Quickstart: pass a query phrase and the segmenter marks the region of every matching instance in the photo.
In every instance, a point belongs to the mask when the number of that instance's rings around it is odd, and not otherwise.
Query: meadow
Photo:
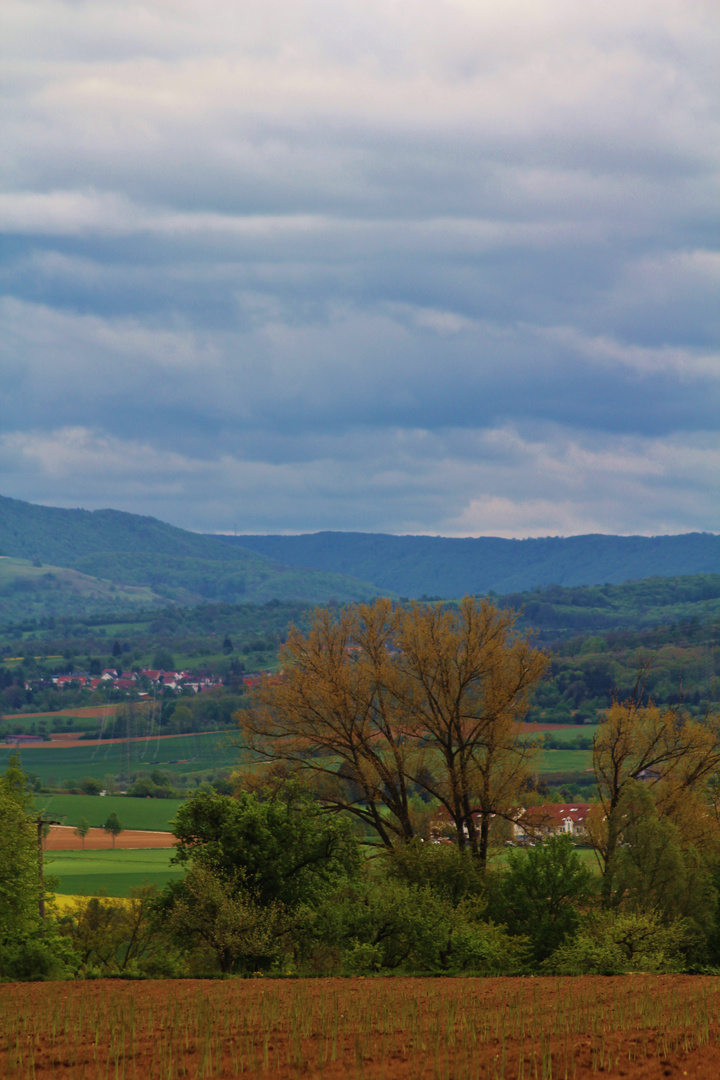
[[[45,871],[48,876],[58,879],[57,894],[62,895],[105,895],[115,897],[128,897],[132,888],[145,884],[154,883],[161,887],[169,881],[182,877],[183,869],[169,865],[173,854],[173,849],[151,849],[145,850],[73,851],[47,853],[45,857]]]
[[[4,715],[3,720],[4,732],[13,733],[25,732],[36,733],[40,724],[43,724],[49,733],[55,729],[55,722],[60,721],[63,726],[74,731],[95,731],[98,727],[98,720],[103,720],[107,723],[108,719],[114,716],[122,706],[118,704],[105,704],[85,707],[80,706],[49,712],[35,712]]]
[[[5,771],[10,755],[19,753],[24,771],[40,778],[44,785],[53,786],[67,780],[79,780],[85,777],[101,778],[152,770],[158,768],[173,774],[195,773],[203,770],[213,770],[235,766],[238,752],[233,747],[234,732],[216,732],[182,736],[166,739],[160,738],[118,743],[107,742],[100,745],[80,744],[76,747],[54,747],[48,743],[26,747],[4,746],[0,748],[0,771]]]
[[[86,820],[91,827],[103,827],[110,813],[116,812],[125,829],[139,829],[157,831],[170,831],[170,823],[184,801],[180,799],[152,799],[121,796],[96,796],[64,794],[39,794],[34,797],[37,811],[44,811],[46,817],[54,819],[65,825],[76,827],[81,818]]]
[[[570,724],[556,724],[528,723],[522,725],[523,733],[531,735],[542,735],[547,733],[555,740],[565,743],[571,746],[581,739],[592,739],[597,732],[599,727],[597,723],[580,725]]]
[[[118,982],[16,984],[0,987],[0,1072],[17,1080],[106,1080],[252,1077],[270,1080],[373,1078],[400,1080],[579,1080],[597,1076],[637,1076],[649,1079],[675,1075],[709,1080],[720,1073],[719,1025],[720,989],[717,979],[689,976],[633,976],[621,978],[353,979]]]
[[[537,768],[539,775],[551,775],[555,773],[591,773],[592,761],[592,750],[558,749],[556,750],[543,750],[538,754]],[[592,776],[588,775],[588,782],[592,781]]]
[[[223,731],[126,742],[105,742],[99,745],[81,742],[76,746],[54,746],[49,743],[22,747],[0,746],[0,771],[6,770],[9,756],[19,752],[24,770],[40,779],[44,786],[58,786],[65,781],[78,781],[86,777],[101,779],[157,769],[179,776],[185,774],[235,767],[239,753],[235,745],[237,737],[233,730]],[[592,738],[598,725],[575,726],[569,725],[547,731],[554,740],[568,744],[567,749],[541,750],[538,759],[539,774],[590,772],[592,751],[577,749],[573,745],[579,737]],[[540,737],[545,733],[541,725],[526,725],[525,733]],[[128,828],[163,828],[163,825],[128,824]],[[90,718],[83,717],[84,724],[91,723]]]

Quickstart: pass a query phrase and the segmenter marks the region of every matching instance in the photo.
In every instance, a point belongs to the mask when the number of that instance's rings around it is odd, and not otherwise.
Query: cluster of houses
[[[513,825],[515,840],[519,843],[526,843],[556,835],[567,835],[580,842],[586,836],[586,820],[591,807],[589,803],[561,804],[550,803],[528,808],[523,808]]]
[[[53,685],[60,689],[70,685],[76,688],[95,690],[105,687],[127,692],[136,690],[142,698],[148,693],[148,684],[155,689],[168,689],[178,692],[186,688],[198,694],[223,686],[221,677],[211,673],[203,672],[195,674],[187,670],[167,671],[144,668],[139,671],[120,671],[114,668],[105,668],[99,676],[94,676],[81,672],[55,676],[51,680]]]
[[[39,691],[51,688],[95,691],[101,689],[110,689],[127,694],[133,693],[143,699],[158,691],[191,692],[198,694],[218,690],[226,686],[235,692],[240,688],[253,689],[265,678],[281,678],[268,672],[247,673],[226,683],[217,673],[206,671],[193,672],[189,670],[160,670],[146,667],[133,672],[109,667],[97,675],[81,671],[24,681],[24,690]]]
[[[579,803],[549,803],[531,807],[517,807],[512,815],[512,843],[522,846],[533,844],[553,836],[566,835],[579,843],[586,837],[586,820],[592,804]],[[446,841],[451,822],[446,811],[442,810],[436,814],[430,828],[431,839],[439,843]],[[478,819],[478,830],[480,814],[472,816]]]

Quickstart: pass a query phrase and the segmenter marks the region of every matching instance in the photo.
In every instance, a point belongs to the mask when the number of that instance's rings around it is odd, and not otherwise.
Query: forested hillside
[[[497,604],[518,611],[518,626],[533,628],[541,642],[553,646],[563,640],[589,634],[640,634],[648,644],[688,629],[720,622],[720,573],[676,578],[655,578],[623,585],[569,588],[553,587],[494,598]],[[18,589],[19,610],[0,616],[0,640],[10,649],[20,653],[28,640],[58,649],[65,639],[87,640],[90,648],[98,644],[100,638],[111,636],[139,638],[151,649],[159,637],[174,649],[176,641],[208,642],[212,636],[227,634],[241,641],[270,633],[280,638],[290,623],[304,627],[314,602],[275,598],[264,603],[229,603],[222,601],[192,605],[138,606],[121,613],[109,603],[105,610],[89,612],[68,611],[56,615],[33,612],[26,602],[31,593]],[[133,593],[130,587],[112,593],[105,589],[104,599]],[[150,595],[158,604],[161,598],[147,590],[137,589],[136,596]],[[44,578],[45,568],[30,568],[39,579]],[[2,585],[4,563],[0,560],[0,590]],[[76,590],[78,575],[70,576]],[[71,571],[57,571],[57,576]]]
[[[496,599],[500,605],[513,608],[521,613],[521,623],[537,629],[542,640],[553,641],[563,637],[592,632],[631,630],[636,631],[681,623],[704,623],[720,621],[720,574],[701,574],[683,577],[656,577],[624,584],[567,588],[556,586],[526,592],[510,593]]]
[[[376,585],[379,589],[409,597],[436,596],[450,599],[468,594],[513,593],[549,585],[573,586],[610,583],[617,584],[633,579],[720,572],[720,535],[698,533],[659,537],[596,535],[518,540],[494,538],[453,538],[354,533],[325,532],[296,536],[243,536],[222,538],[231,547],[243,546],[285,563],[355,576]]]
[[[21,615],[54,616],[169,602],[192,604],[205,599],[263,602],[276,598],[326,603],[332,599],[350,602],[374,597],[378,587],[331,572],[284,566],[273,559],[241,547],[225,545],[221,540],[181,530],[152,518],[112,510],[88,511],[42,507],[0,496],[0,620]],[[73,570],[84,576],[71,579],[59,570]]]
[[[0,496],[0,554],[52,563],[62,566],[73,566],[78,559],[85,556],[121,552],[193,557],[221,561],[244,561],[248,556],[240,550],[234,550],[231,555],[218,539],[188,532],[152,518],[109,509],[94,511],[40,506]]]
[[[332,532],[300,536],[203,536],[145,517],[113,510],[88,511],[42,507],[0,496],[0,623],[19,618],[92,614],[165,604],[193,605],[205,601],[264,603],[274,599],[315,603],[366,601],[379,593],[404,597],[458,598],[464,595],[506,594],[512,606],[524,606],[533,624],[557,633],[625,626],[650,625],[666,616],[657,609],[668,603],[667,597],[656,599],[657,587],[644,587],[631,597],[596,588],[582,595],[566,596],[562,590],[579,586],[617,585],[629,579],[720,573],[720,537],[710,534],[657,537],[588,536],[521,540],[397,536]],[[716,585],[706,582],[696,587],[710,594],[677,596],[672,604],[705,602],[710,615],[718,598]]]

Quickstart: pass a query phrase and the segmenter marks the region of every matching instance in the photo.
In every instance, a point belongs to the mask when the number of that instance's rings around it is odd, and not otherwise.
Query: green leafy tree
[[[526,945],[524,939],[510,937],[505,929],[481,918],[484,904],[470,898],[455,904],[440,891],[392,878],[384,878],[346,886],[327,897],[296,935],[300,969],[320,971],[339,966],[349,975],[375,971],[453,973],[468,971],[487,974],[517,972],[525,961]]]
[[[143,774],[136,776],[132,783],[127,789],[127,796],[145,798],[173,798],[175,794],[170,776],[160,770],[154,769],[149,775]]]
[[[153,885],[133,888],[128,899],[121,901],[105,897],[80,897],[72,908],[65,911],[59,921],[60,933],[71,942],[85,972],[92,970],[101,974],[147,971],[149,962],[151,970],[158,951],[167,947],[167,942],[160,939],[152,920],[153,907],[157,896],[157,887]]]
[[[32,814],[33,805],[18,756],[12,755],[9,760],[7,770],[0,778],[0,937],[32,929],[39,921],[39,887],[37,833]]]
[[[83,847],[85,847],[85,840],[90,828],[88,821],[82,816],[78,821],[74,831],[75,835],[81,838]]]
[[[104,974],[117,970],[117,959],[124,935],[124,915],[122,903],[103,897],[89,897],[80,899],[75,907],[62,916],[60,923],[60,932],[72,941],[84,969],[91,967]]]
[[[348,821],[324,813],[311,797],[296,787],[287,786],[281,796],[263,801],[245,792],[239,798],[200,792],[180,807],[172,829],[178,839],[174,860],[182,865],[202,865],[228,881],[235,880],[239,871],[243,877],[243,886],[261,903],[280,902],[289,907],[314,901],[336,883],[358,873],[360,865],[358,847]]]
[[[155,785],[172,789],[172,779],[169,774],[158,769],[153,769],[150,774],[150,778]]]
[[[170,653],[168,649],[160,649],[153,655],[152,667],[156,670],[160,670],[171,671],[175,670],[175,661],[174,656]]]
[[[93,796],[98,796],[101,790],[103,790],[101,782],[90,777],[86,777],[81,780],[77,786],[85,794]]]
[[[386,856],[386,872],[389,879],[420,887],[425,887],[449,902],[455,907],[467,900],[476,900],[485,894],[487,883],[480,867],[469,851],[459,849],[455,844],[434,844],[414,841],[397,847]]]
[[[260,903],[246,887],[242,872],[222,877],[200,862],[188,869],[181,888],[175,891],[172,904],[165,908],[162,924],[164,932],[169,934],[186,949],[209,952],[221,972],[227,974],[239,969],[252,970],[267,969],[281,950],[283,934],[288,926],[288,917],[283,905],[275,902]]]
[[[582,974],[619,974],[627,972],[675,972],[683,969],[687,950],[694,942],[694,936],[682,919],[668,925],[654,912],[600,911],[582,927],[575,938],[562,944],[545,963],[546,970],[559,974],[575,975]]]
[[[325,813],[309,795],[291,783],[277,797],[261,799],[247,792],[236,798],[202,790],[180,808],[173,829],[178,841],[174,860],[188,869],[183,879],[167,885],[158,904],[158,925],[166,929],[178,944],[201,957],[207,953],[222,972],[265,969],[280,955],[289,931],[308,916],[304,916],[336,887],[357,877],[360,867],[359,850],[349,822]]]
[[[72,948],[59,938],[54,920],[50,917],[44,920],[40,917],[40,900],[46,898],[46,885],[39,877],[37,819],[19,758],[14,756],[9,759],[7,771],[0,776],[0,979],[19,980],[68,976],[77,965]]]
[[[104,828],[105,832],[112,835],[113,849],[115,846],[116,837],[121,834],[124,829],[116,812],[112,811],[109,815],[105,823]]]
[[[165,731],[170,734],[179,734],[192,733],[196,726],[195,719],[193,710],[186,705],[179,705],[174,708],[168,722],[165,726]]]
[[[717,902],[717,892],[713,886],[711,869],[703,855],[692,845],[684,842],[681,830],[672,820],[660,814],[651,790],[641,782],[637,781],[628,785],[620,806],[622,825],[622,845],[616,853],[613,868],[613,904],[629,910],[655,913],[666,925],[677,919],[685,919],[703,936],[710,931]]]
[[[498,921],[506,924],[512,933],[529,937],[534,963],[541,963],[577,929],[583,908],[587,906],[593,892],[593,875],[578,856],[568,836],[551,837],[546,843],[523,851],[514,851],[509,855],[507,871],[496,879],[490,911]]]

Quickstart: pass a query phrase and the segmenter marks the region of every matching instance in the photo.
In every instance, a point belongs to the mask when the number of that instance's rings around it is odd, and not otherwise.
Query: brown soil
[[[104,850],[113,848],[112,836],[100,828],[91,828],[85,838],[84,845],[81,838],[76,835],[72,826],[50,826],[50,831],[44,842],[45,849],[50,851],[89,850]],[[169,832],[134,830],[127,829],[115,838],[115,849],[126,849],[171,848],[176,842],[176,838]]]
[[[40,718],[51,719],[58,716],[65,716],[95,718],[114,713],[123,706],[119,704],[109,704],[107,705],[83,706],[74,708],[70,707],[65,709],[48,712],[6,714],[4,718],[7,722],[16,719]]]
[[[656,1080],[667,1077],[714,1080],[720,1076],[717,981],[706,977],[630,976],[622,978],[546,979],[355,979],[127,982],[15,984],[0,986],[0,1075],[40,1080],[80,1078],[135,1077],[145,1080],[237,1076],[275,1080],[363,1078],[367,1080],[476,1080],[623,1077]]]

